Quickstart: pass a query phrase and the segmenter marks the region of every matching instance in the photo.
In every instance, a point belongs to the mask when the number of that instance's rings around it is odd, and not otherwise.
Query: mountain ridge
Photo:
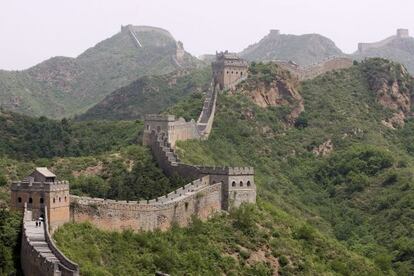
[[[133,26],[129,25],[124,27],[115,35],[98,43],[75,58],[65,57],[53,57],[23,71],[0,71],[0,90],[4,91],[0,96],[0,104],[2,108],[23,113],[29,115],[56,117],[72,116],[85,110],[99,101],[106,95],[144,75],[155,75],[168,73],[180,68],[197,67],[202,63],[185,51],[181,42],[175,40],[168,31],[159,28],[144,26]],[[140,36],[142,47],[136,47],[130,30]]]

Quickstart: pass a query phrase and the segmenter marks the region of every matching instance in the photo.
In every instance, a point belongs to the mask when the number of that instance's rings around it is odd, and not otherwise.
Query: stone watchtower
[[[47,207],[49,226],[52,230],[69,221],[70,217],[70,212],[69,183],[65,181],[56,181],[56,175],[54,174],[46,168],[36,168],[35,171],[22,181],[17,182],[13,182],[11,189],[11,209],[23,211],[26,203],[27,205],[27,209],[32,211],[33,219],[37,219],[44,216],[45,207]]]
[[[227,51],[224,52],[216,53],[216,60],[212,64],[214,84],[214,88],[218,85],[221,90],[226,89],[234,89],[235,85],[242,79],[247,78],[248,68],[248,62],[244,60],[239,57],[234,53],[230,53]]]

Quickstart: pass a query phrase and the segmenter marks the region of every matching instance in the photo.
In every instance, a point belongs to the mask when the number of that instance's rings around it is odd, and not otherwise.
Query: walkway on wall
[[[44,228],[43,225],[44,222],[42,222],[42,226],[36,226],[36,222],[32,220],[32,216],[31,211],[27,211],[25,215],[25,227],[26,235],[29,241],[33,246],[33,248],[43,256],[44,256],[46,260],[55,263],[60,264],[59,260],[54,254],[49,246],[46,241]]]
[[[47,218],[45,216],[45,221],[41,223],[41,226],[36,226],[36,222],[33,219],[32,211],[28,210],[25,207],[23,222],[22,254],[22,265],[23,270],[26,276],[37,275],[38,273],[42,273],[42,275],[79,275],[79,266],[69,260],[57,249],[50,236],[48,231]],[[31,251],[31,255],[27,253]]]

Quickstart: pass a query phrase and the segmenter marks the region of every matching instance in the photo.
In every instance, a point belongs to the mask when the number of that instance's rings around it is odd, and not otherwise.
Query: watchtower
[[[233,89],[238,82],[238,81],[247,77],[248,69],[248,63],[244,60],[239,57],[234,53],[230,53],[227,51],[224,52],[216,53],[216,60],[212,63],[214,86],[219,85],[219,89]]]
[[[44,216],[45,205],[47,209],[50,229],[52,230],[69,221],[70,217],[70,212],[69,183],[65,181],[57,181],[55,173],[54,174],[45,167],[35,168],[35,171],[23,180],[17,182],[13,182],[11,189],[11,209],[23,211],[25,203],[27,204],[27,209],[32,211],[32,216],[34,220]]]
[[[409,36],[409,30],[407,29],[397,29],[397,37],[402,38],[408,38]]]
[[[228,210],[239,207],[243,203],[256,203],[256,187],[254,179],[254,167],[200,167],[200,173],[204,175],[210,175],[210,180],[211,184],[222,182],[222,193],[221,204],[223,210]]]

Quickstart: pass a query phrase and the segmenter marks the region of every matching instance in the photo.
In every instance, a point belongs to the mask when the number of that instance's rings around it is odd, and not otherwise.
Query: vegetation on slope
[[[300,65],[305,66],[320,62],[325,59],[334,56],[340,56],[344,55],[340,49],[336,47],[333,41],[327,38],[317,34],[291,35],[279,34],[271,31],[268,35],[261,39],[258,43],[251,45],[241,52],[240,55],[247,60],[256,61],[265,61],[278,60],[293,61]]]
[[[0,209],[0,275],[14,275],[20,272],[20,246],[21,218],[20,214],[3,209]]]
[[[375,215],[379,210],[374,208],[381,199],[381,195],[400,194],[402,187],[407,194],[412,193],[412,159],[401,145],[403,130],[390,130],[380,123],[387,113],[376,100],[375,93],[371,91],[365,69],[379,70],[374,62],[368,62],[343,71],[334,72],[303,84],[301,88],[306,110],[298,119],[296,127],[287,128],[283,122],[285,106],[260,107],[244,96],[237,94],[221,94],[218,103],[218,110],[212,135],[208,141],[188,141],[179,143],[179,155],[186,162],[196,164],[227,165],[250,165],[255,167],[259,194],[257,207],[247,206],[227,216],[219,216],[205,223],[196,222],[187,229],[176,228],[166,233],[109,233],[100,231],[87,224],[65,226],[56,235],[59,245],[65,253],[79,263],[84,273],[110,275],[118,271],[127,274],[152,274],[156,270],[177,274],[189,273],[194,274],[237,274],[270,275],[277,270],[283,275],[338,273],[344,275],[383,275],[406,274],[411,271],[410,246],[403,242],[384,244],[381,239],[396,240],[401,238],[409,240],[410,208],[407,204],[400,214],[407,214],[407,223],[402,224],[399,232],[391,238],[387,232],[396,221],[385,215],[397,206],[383,207],[384,213]],[[311,150],[330,138],[335,146],[333,153],[324,158],[316,156]],[[187,107],[187,116],[193,112],[194,106],[188,100],[169,111],[184,116]],[[89,243],[95,246],[79,251],[79,244]],[[111,252],[111,258],[106,257],[107,252]],[[365,255],[367,259],[357,254]]]
[[[333,72],[302,84],[301,91],[305,101],[305,111],[301,116],[302,123],[295,128],[287,129],[280,124],[279,112],[273,108],[262,109],[242,96],[221,95],[213,133],[208,141],[190,141],[179,143],[179,156],[186,162],[198,164],[247,164],[255,167],[260,196],[263,200],[285,210],[290,214],[302,217],[325,233],[340,240],[351,249],[372,259],[385,274],[407,275],[414,272],[413,238],[411,228],[413,207],[410,199],[414,196],[413,175],[413,156],[409,149],[413,124],[410,120],[402,130],[391,130],[380,123],[388,115],[388,111],[376,101],[375,91],[370,90],[369,78],[383,72],[383,66],[379,66],[378,60],[370,60],[346,70]],[[334,146],[334,153],[324,158],[316,156],[313,150],[330,139]],[[399,76],[393,76],[392,69],[387,78],[393,79]],[[409,88],[410,83],[404,83]]]
[[[25,158],[48,158],[58,156],[77,156],[97,154],[107,151],[118,149],[123,146],[137,143],[139,133],[142,129],[142,123],[138,121],[125,121],[113,122],[105,121],[83,122],[74,122],[70,120],[64,119],[60,121],[51,120],[44,117],[37,118],[33,118],[13,113],[0,111],[0,155],[6,155],[12,158],[18,159]]]
[[[334,240],[328,238],[309,225],[266,203],[259,201],[258,206],[247,205],[227,215],[218,215],[208,221],[203,223],[196,219],[188,228],[173,227],[171,231],[163,233],[158,231],[137,234],[127,230],[121,233],[101,231],[89,224],[68,224],[58,230],[54,236],[58,245],[67,256],[80,264],[83,275],[153,275],[155,271],[161,271],[175,275],[273,275],[277,271],[282,275],[317,275],[334,272],[342,274],[377,275],[381,273],[373,263],[351,252]],[[84,244],[91,245],[85,248]]]
[[[143,47],[138,48],[127,31],[120,32],[89,49],[76,58],[60,57],[52,58],[24,71],[0,71],[0,107],[9,110],[33,116],[46,116],[54,118],[61,118],[75,115],[84,111],[100,101],[107,95],[115,90],[128,84],[140,77],[146,75],[156,75],[168,73],[181,68],[190,68],[200,65],[199,61],[186,52],[180,65],[174,59],[177,48],[175,39],[166,31],[156,28],[151,30],[144,31],[137,29],[136,33]]]
[[[169,74],[158,76],[145,76],[130,84],[110,94],[103,100],[83,114],[76,118],[80,120],[94,120],[98,119],[117,120],[143,119],[144,115],[150,113],[158,113],[167,108],[172,106],[190,94],[200,94],[209,88],[211,77],[211,68],[205,68],[186,72],[179,71]]]

